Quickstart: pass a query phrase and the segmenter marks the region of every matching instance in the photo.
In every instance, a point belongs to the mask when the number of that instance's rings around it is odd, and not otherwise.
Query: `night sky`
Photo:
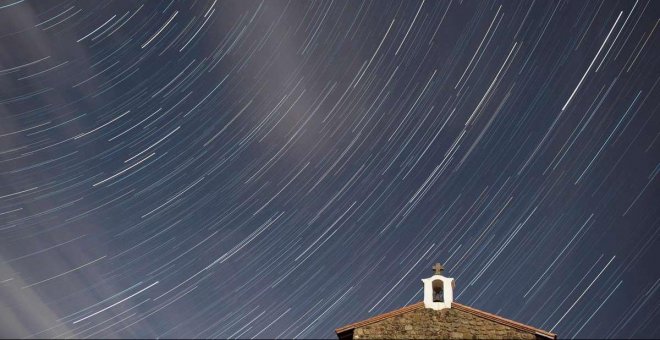
[[[40,337],[333,338],[335,328],[422,300],[421,279],[432,275],[431,264],[441,262],[456,281],[455,301],[569,337],[660,337],[660,114],[660,1],[314,1],[182,1],[0,1],[0,337]]]

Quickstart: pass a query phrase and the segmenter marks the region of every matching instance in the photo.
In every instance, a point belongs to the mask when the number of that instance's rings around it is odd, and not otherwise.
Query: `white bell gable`
[[[442,275],[441,274],[444,269],[438,262],[433,268],[436,274],[426,279],[422,279],[424,286],[424,302],[425,308],[429,308],[435,310],[439,310],[447,308],[451,308],[451,304],[453,301],[453,289],[455,286],[455,282],[453,278],[449,278]]]

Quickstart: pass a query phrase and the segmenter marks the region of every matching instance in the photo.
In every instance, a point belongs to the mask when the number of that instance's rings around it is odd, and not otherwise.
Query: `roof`
[[[504,325],[518,330],[551,339],[556,339],[557,335],[553,333],[546,331],[527,325],[490,313],[470,307],[454,302],[452,302],[452,308]],[[419,302],[414,304],[406,306],[402,308],[378,315],[368,319],[340,327],[335,330],[336,334],[343,333],[361,327],[368,325],[413,311],[425,308],[423,302]]]

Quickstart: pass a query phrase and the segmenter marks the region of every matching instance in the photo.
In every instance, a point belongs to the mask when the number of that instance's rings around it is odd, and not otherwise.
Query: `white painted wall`
[[[424,302],[425,308],[429,308],[435,310],[439,310],[447,308],[451,308],[451,304],[453,301],[453,289],[455,286],[455,282],[453,278],[448,278],[441,275],[433,275],[431,278],[422,279],[424,286]],[[433,302],[433,282],[437,280],[442,281],[443,293],[443,301],[439,302]]]

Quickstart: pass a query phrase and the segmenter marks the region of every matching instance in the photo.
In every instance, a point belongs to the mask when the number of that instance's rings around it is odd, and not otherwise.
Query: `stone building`
[[[424,300],[414,304],[361,321],[344,326],[335,330],[339,339],[487,339],[556,339],[557,335],[486,312],[453,302],[454,279],[442,275],[443,268],[439,263],[433,267],[435,274],[429,278],[422,280],[424,284]]]

